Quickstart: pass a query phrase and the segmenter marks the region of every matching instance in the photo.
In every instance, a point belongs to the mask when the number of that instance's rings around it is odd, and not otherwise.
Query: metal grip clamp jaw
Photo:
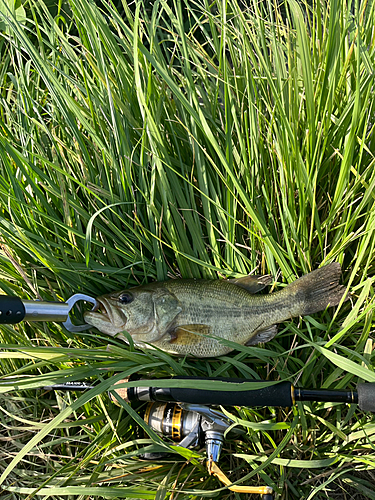
[[[216,477],[222,482],[232,491],[242,493],[258,494],[262,495],[262,500],[273,500],[273,489],[267,486],[257,487],[234,485],[217,464],[219,460],[224,442],[224,434],[231,424],[230,420],[219,410],[215,410],[207,406],[199,404],[182,403],[178,404],[158,403],[149,403],[144,416],[145,421],[159,434],[166,435],[177,441],[181,440],[178,445],[188,448],[196,447],[203,436],[205,442],[207,458],[207,466],[208,472]]]

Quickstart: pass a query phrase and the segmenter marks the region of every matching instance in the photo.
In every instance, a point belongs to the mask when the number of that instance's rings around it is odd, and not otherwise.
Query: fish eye
[[[133,295],[132,294],[128,292],[124,292],[119,295],[118,299],[121,304],[127,304],[131,303],[134,299]]]

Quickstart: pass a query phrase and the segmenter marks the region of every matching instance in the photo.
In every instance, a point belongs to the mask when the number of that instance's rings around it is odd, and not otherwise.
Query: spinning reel
[[[231,424],[229,420],[222,412],[200,404],[178,403],[164,403],[154,402],[148,403],[144,416],[144,421],[160,435],[171,439],[181,447],[194,448],[204,442],[206,450],[207,462],[207,468],[210,474],[214,475],[232,491],[240,493],[252,493],[262,495],[262,500],[273,500],[273,489],[267,486],[255,487],[233,485],[217,465],[219,460],[224,441],[224,434]],[[148,460],[155,460],[165,457],[164,453],[146,453],[141,457]]]

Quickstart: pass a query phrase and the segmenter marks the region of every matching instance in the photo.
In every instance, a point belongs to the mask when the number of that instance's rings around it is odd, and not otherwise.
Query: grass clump
[[[3,498],[175,498],[240,497],[225,490],[205,472],[200,450],[182,452],[175,462],[145,463],[136,458],[140,452],[168,448],[129,405],[119,410],[109,401],[106,392],[116,380],[136,373],[147,378],[168,378],[175,375],[286,379],[308,388],[354,388],[359,379],[373,381],[373,289],[375,229],[374,108],[374,2],[352,3],[336,0],[301,5],[292,0],[280,7],[270,2],[243,5],[234,0],[219,3],[157,1],[151,6],[138,2],[132,6],[70,0],[53,7],[41,1],[25,3],[21,17],[1,3],[0,124],[0,177],[1,291],[27,299],[64,300],[78,290],[94,296],[140,283],[178,277],[213,278],[236,277],[251,273],[270,273],[286,283],[322,264],[339,260],[343,269],[343,282],[352,291],[352,302],[332,311],[284,324],[277,337],[263,347],[243,347],[220,359],[178,359],[156,351],[138,349],[100,334],[70,334],[57,324],[26,324],[1,328],[1,364],[3,379],[0,398],[3,448],[0,463]],[[343,498],[354,491],[358,498],[374,498],[374,421],[353,406],[299,403],[297,413],[271,409],[227,408],[246,433],[226,442],[221,464],[233,480],[272,485],[279,499]],[[86,379],[100,383],[85,394],[47,393],[36,388],[63,381]]]

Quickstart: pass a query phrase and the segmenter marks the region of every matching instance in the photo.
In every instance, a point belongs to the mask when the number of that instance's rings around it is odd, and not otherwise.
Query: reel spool
[[[180,443],[197,428],[199,421],[199,413],[188,411],[184,411],[180,405],[173,403],[155,403],[148,403],[144,416],[144,421],[159,434],[170,438],[175,442]],[[198,432],[196,435],[198,441]]]
[[[143,416],[144,421],[157,433],[161,436],[166,437],[172,440],[177,444],[186,448],[193,448],[199,445],[202,441],[200,422],[200,417],[198,413],[194,412],[184,411],[182,407],[175,403],[156,403],[148,403]],[[144,453],[139,457],[146,460],[158,460],[172,457],[173,453],[163,452],[157,453]]]

